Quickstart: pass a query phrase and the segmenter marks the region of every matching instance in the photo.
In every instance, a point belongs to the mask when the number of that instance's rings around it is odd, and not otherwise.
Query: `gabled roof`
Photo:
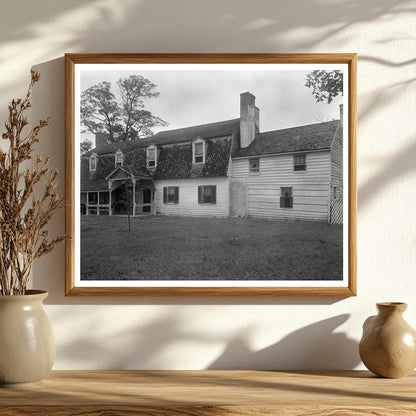
[[[119,166],[114,168],[114,170],[109,173],[105,179],[106,180],[123,177],[122,178],[129,176],[130,176],[134,178],[148,178],[152,176],[144,169],[141,169],[133,166],[133,168],[129,167],[129,169],[124,168],[124,167]]]
[[[96,171],[90,172],[88,158],[82,157],[81,160],[81,191],[96,190],[101,190],[108,189],[108,184],[107,177],[116,170],[114,156],[110,154],[101,154],[99,158]],[[146,161],[145,148],[137,148],[128,153],[125,154],[124,160],[123,169],[132,175],[136,178],[152,178],[152,174],[146,169]],[[102,188],[104,182],[106,187]]]
[[[246,148],[236,149],[233,154],[233,157],[244,157],[293,152],[305,151],[330,149],[336,130],[339,124],[339,120],[314,124],[266,132],[256,134],[255,140]]]
[[[198,137],[206,139],[207,138],[212,138],[228,136],[232,135],[235,132],[239,131],[240,125],[240,118],[227,120],[224,121],[206,124],[171,130],[161,131],[152,137],[145,139],[149,141],[149,143],[160,144],[167,144],[191,141]]]
[[[123,153],[127,153],[131,150],[138,147],[146,147],[152,144],[158,145],[182,143],[183,142],[189,142],[198,137],[206,139],[207,138],[212,138],[230,136],[234,133],[239,131],[240,125],[240,118],[217,122],[170,130],[161,131],[151,137],[123,142],[109,143],[98,148],[93,149],[85,154],[88,156],[94,153],[99,154],[114,153],[120,149]]]

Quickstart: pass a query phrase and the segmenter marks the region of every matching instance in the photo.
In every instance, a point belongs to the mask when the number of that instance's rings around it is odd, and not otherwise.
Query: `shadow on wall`
[[[263,369],[292,370],[301,369],[305,370],[346,369],[352,369],[360,363],[358,351],[358,343],[354,340],[347,337],[345,333],[335,333],[336,328],[348,320],[350,314],[342,314],[304,327],[292,333],[273,345],[258,351],[254,351],[250,349],[248,340],[253,338],[248,335],[243,337],[238,337],[228,343],[222,355],[211,364],[207,369]],[[278,332],[278,322],[275,330]]]
[[[192,366],[193,357],[188,355],[184,357],[179,354],[186,343],[194,344],[194,348],[190,347],[190,351],[195,350],[195,357],[200,353],[200,345],[226,344],[227,340],[221,335],[208,334],[203,328],[198,332],[186,330],[181,320],[174,312],[169,315],[146,321],[143,326],[138,325],[134,328],[111,331],[111,337],[106,334],[102,320],[97,317],[97,322],[89,322],[90,329],[85,328],[79,333],[71,334],[66,344],[58,346],[57,355],[62,363],[77,363],[79,368],[122,369],[147,369],[172,368],[172,364],[165,362],[167,351],[171,354],[179,353],[176,365]],[[256,351],[249,348],[249,341],[254,339],[252,328],[228,342],[223,353],[205,368],[211,370],[217,369],[296,370],[352,369],[359,364],[358,343],[341,332],[337,333],[336,329],[348,320],[349,314],[343,314],[307,326],[296,331],[269,347]],[[65,320],[69,316],[56,316],[55,319]],[[86,329],[90,335],[85,337]],[[121,354],[114,351],[123,351]]]
[[[263,51],[300,52],[317,50],[321,42],[326,42],[350,27],[406,13],[412,13],[411,7],[401,0],[369,0],[365,2],[354,0],[346,2],[322,2],[318,0],[311,0],[305,3],[269,0],[242,3],[238,0],[204,2],[191,0],[182,0],[175,2],[168,0],[143,1],[131,0],[120,1],[116,0],[69,0],[63,3],[50,0],[42,1],[42,7],[28,7],[27,0],[16,0],[12,2],[2,2],[0,12],[3,18],[0,34],[0,78],[8,81],[0,83],[0,96],[21,84],[22,68],[28,68],[36,62],[42,62],[61,55],[66,52],[176,52]],[[339,42],[334,38],[334,51],[339,51]],[[15,50],[23,51],[16,56]],[[19,21],[15,21],[18,10]]]
[[[389,158],[388,162],[366,182],[361,185],[358,190],[358,200],[361,207],[365,207],[377,193],[381,191],[382,188],[401,177],[416,172],[416,138],[408,141],[413,143]]]
[[[100,313],[92,311],[87,320],[81,322],[63,310],[57,311],[54,315],[57,331],[61,328],[71,327],[75,329],[69,336],[63,337],[59,333],[57,338],[63,338],[63,342],[57,345],[57,354],[61,367],[69,366],[73,368],[75,364],[79,368],[118,370],[137,369],[169,369],[182,362],[184,367],[189,368],[194,361],[199,361],[199,347],[224,344],[224,336],[206,330],[203,326],[198,330],[189,330],[186,326],[186,316],[181,314],[176,308],[168,308],[166,312],[161,315],[149,317],[149,314],[142,315],[135,309],[131,324],[125,325],[124,319],[117,323],[105,321]],[[190,344],[195,348],[191,347],[185,355],[183,351],[186,344]],[[173,362],[165,357],[171,354],[178,358]],[[109,324],[114,326],[109,335],[108,328]],[[191,351],[196,351],[194,357]],[[130,314],[130,307],[126,312]],[[79,322],[73,327],[75,321]]]

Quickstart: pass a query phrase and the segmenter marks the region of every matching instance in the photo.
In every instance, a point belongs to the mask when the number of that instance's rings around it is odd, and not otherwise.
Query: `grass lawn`
[[[170,217],[155,216],[131,218],[131,232],[128,231],[128,221],[127,217],[89,216],[81,216],[81,280],[88,280],[271,280],[342,280],[342,226],[316,222],[229,218],[222,219],[210,218]]]

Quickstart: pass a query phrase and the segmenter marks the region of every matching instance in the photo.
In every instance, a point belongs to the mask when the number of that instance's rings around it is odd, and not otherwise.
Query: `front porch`
[[[81,191],[81,215],[106,215],[110,216],[115,215],[123,215],[138,216],[151,215],[155,213],[155,206],[154,201],[155,199],[153,181],[148,179],[130,180],[129,181],[116,179],[114,180],[109,180],[108,185],[109,189]]]

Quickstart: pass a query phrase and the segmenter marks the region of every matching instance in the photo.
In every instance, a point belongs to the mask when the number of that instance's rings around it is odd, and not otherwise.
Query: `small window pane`
[[[293,154],[294,162],[294,171],[306,171],[306,154],[295,154],[294,156]]]
[[[203,189],[203,203],[211,203],[212,195],[212,188],[208,186],[205,186]]]
[[[216,204],[216,186],[212,185],[208,185],[210,186],[202,186],[198,187],[198,194],[199,192],[198,198],[198,202],[204,204]]]
[[[149,167],[153,167],[156,166],[156,149],[154,148],[149,148],[148,151],[148,165]]]
[[[90,157],[89,162],[89,167],[90,171],[95,171],[96,169],[97,161],[97,157],[94,155]]]
[[[293,208],[293,204],[292,187],[281,187],[280,204],[280,208]]]
[[[118,166],[123,166],[123,153],[121,152],[117,152],[115,155],[115,165]]]
[[[179,203],[179,187],[164,187],[164,203],[175,203],[175,204]]]
[[[249,172],[252,173],[258,173],[260,170],[260,162],[258,158],[254,158],[256,159],[249,159]]]
[[[168,202],[174,203],[175,201],[175,188],[173,187],[168,187],[168,199],[167,197]]]
[[[203,143],[194,143],[194,147],[195,163],[202,163],[203,161]]]
[[[203,143],[195,143],[195,155],[203,155]]]

